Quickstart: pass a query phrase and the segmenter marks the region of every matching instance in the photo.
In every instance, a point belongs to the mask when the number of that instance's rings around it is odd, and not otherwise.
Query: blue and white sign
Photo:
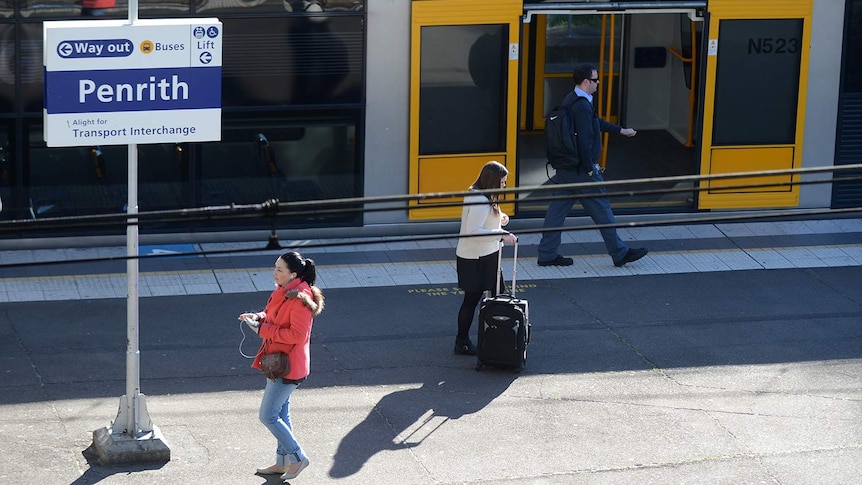
[[[45,103],[44,110],[44,136],[48,147],[169,143],[216,141],[221,140],[221,80],[223,31],[221,21],[213,18],[185,19],[145,19],[131,24],[124,20],[96,20],[44,22]]]

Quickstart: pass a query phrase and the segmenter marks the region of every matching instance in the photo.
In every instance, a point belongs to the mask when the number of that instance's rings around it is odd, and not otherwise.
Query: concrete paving
[[[459,296],[449,284],[326,289],[327,309],[314,323],[311,376],[293,396],[293,425],[312,463],[294,484],[684,484],[857,484],[862,469],[862,267],[850,266],[524,281],[517,290],[529,301],[534,334],[526,367],[521,374],[498,370],[474,371],[474,358],[451,355]],[[91,456],[92,433],[115,418],[125,386],[126,302],[123,298],[3,303],[0,312],[0,483],[9,484],[275,484],[278,478],[253,475],[254,468],[271,464],[276,443],[256,418],[264,380],[238,352],[242,336],[236,314],[263,306],[267,292],[150,297],[140,300],[141,384],[151,416],[172,449],[169,463],[101,466]],[[241,349],[247,354],[256,350],[256,337],[248,333]]]

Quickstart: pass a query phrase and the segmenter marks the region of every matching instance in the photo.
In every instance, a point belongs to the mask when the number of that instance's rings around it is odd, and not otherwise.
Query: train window
[[[122,212],[125,203],[123,190],[110,178],[114,175],[105,162],[111,158],[95,147],[47,148],[42,140],[42,128],[40,124],[32,123],[30,131],[30,146],[28,151],[24,182],[27,189],[27,203],[30,217],[37,218],[72,216],[105,213]]]
[[[75,0],[56,0],[49,2],[45,2],[37,0],[24,0],[19,2],[19,9],[21,17],[68,17],[79,16],[81,12],[80,2]]]
[[[543,113],[546,117],[548,110],[560,102],[573,88],[571,75],[574,67],[582,63],[588,63],[598,67],[609,65],[611,54],[610,37],[602,38],[603,29],[610,29],[610,15],[550,15],[546,16],[546,26],[544,80],[545,105]],[[614,46],[613,55],[614,76],[610,84],[607,81],[607,73],[599,72],[602,77],[602,91],[618,93],[620,78],[619,73],[622,60],[622,38],[625,16],[617,14],[614,18],[613,41]],[[612,97],[611,115],[616,116],[619,111],[620,95]],[[599,62],[604,40],[604,62]]]
[[[349,122],[331,122],[307,124],[288,124],[273,122],[243,123],[228,120],[225,124],[223,142],[201,144],[200,181],[200,205],[255,204],[274,198],[286,202],[358,197],[359,193],[360,168],[357,163],[356,126]],[[309,213],[295,217],[299,219],[355,219],[356,213],[338,214],[322,217]]]
[[[127,3],[122,1],[118,3],[116,0],[103,0],[99,2],[95,2],[98,6],[91,8],[83,8],[81,4],[81,0],[54,0],[49,2],[45,2],[36,0],[25,0],[20,3],[20,16],[25,17],[39,18],[58,17],[70,18],[79,17],[104,17],[115,18],[127,16]]]
[[[0,219],[15,219],[15,201],[11,198],[12,193],[11,189],[15,184],[15,167],[13,162],[11,140],[14,132],[12,122],[0,123]]]
[[[323,3],[326,10],[350,10],[359,11],[365,9],[365,0],[327,0]]]
[[[137,180],[138,184],[138,205],[140,211],[169,210],[189,207],[190,200],[188,182],[188,146],[181,144],[137,144],[138,168]],[[98,170],[97,179],[99,186],[94,188],[94,192],[108,191],[121,200],[120,212],[125,211],[128,195],[128,149],[126,145],[87,147],[94,170]],[[105,210],[109,211],[117,203],[111,199],[112,206]]]
[[[30,140],[24,181],[27,191],[25,211],[30,218],[73,216],[125,212],[128,198],[128,149],[125,145],[47,148],[42,140],[42,124],[28,123]],[[140,211],[188,208],[188,169],[183,146],[170,144],[138,145],[138,199]]]
[[[9,24],[0,24],[0,112],[7,113],[15,111],[15,75],[16,69],[15,40],[14,42],[16,26]]]
[[[694,64],[698,69],[701,64],[700,52],[703,50],[699,48],[702,44],[703,22],[694,22],[685,14],[679,14],[680,24],[681,55],[685,58],[690,58],[694,52],[695,61]],[[692,63],[688,62],[683,64],[683,69],[686,87],[691,89],[691,71]],[[692,36],[692,29],[694,28],[694,36]]]
[[[42,25],[37,23],[23,23],[19,25],[21,30],[20,57],[20,74],[18,78],[21,88],[21,108],[23,112],[41,113],[43,106],[43,89],[44,81]]]
[[[845,33],[845,41],[844,54],[845,58],[844,67],[843,91],[850,93],[858,93],[862,92],[862,56],[859,55],[862,50],[862,0],[854,0],[848,7],[848,21]]]
[[[197,14],[198,13],[239,12],[247,13],[252,12],[268,12],[275,13],[294,12],[294,6],[299,13],[305,10],[302,0],[258,0],[231,2],[226,2],[223,0],[195,0]]]
[[[561,73],[570,75],[575,65],[583,63],[587,63],[597,66],[606,65],[610,57],[610,49],[606,49],[604,63],[599,62],[602,40],[602,15],[548,15],[546,19],[545,74]],[[621,39],[623,23],[623,16],[618,16],[614,23],[614,71],[618,73],[622,57],[622,43]],[[611,24],[605,17],[606,29]]]
[[[300,105],[362,102],[362,84],[364,76],[364,47],[363,20],[361,16],[325,17],[325,22],[315,22],[303,17],[273,17],[241,19],[223,19],[225,36],[222,74],[223,107],[246,106]]]
[[[14,7],[16,2],[0,0],[0,18],[6,18],[14,16]]]
[[[475,153],[505,151],[506,102],[507,54],[508,25],[460,25],[456,26],[423,26],[420,64],[419,135],[419,154],[426,155],[445,153]]]
[[[715,99],[713,146],[731,145],[793,144],[795,140],[801,56],[803,19],[759,19],[755,20],[720,20]]]
[[[158,17],[168,17],[184,15],[188,15],[191,11],[191,2],[188,0],[183,1],[179,0],[168,1],[160,0],[139,0],[138,5],[138,13],[141,18]],[[122,13],[127,16],[126,6],[126,2],[120,0],[120,3],[123,8]]]
[[[89,2],[94,7],[83,7],[81,0],[55,0],[48,2],[43,2],[35,0],[25,0],[20,3],[20,12],[22,17],[43,18],[79,18],[83,19],[102,18],[123,18],[128,16],[128,2],[124,0],[101,0],[94,2]],[[179,0],[168,1],[158,0],[138,0],[138,14],[141,18],[161,16],[189,15],[191,2]],[[0,2],[0,13],[4,10]]]
[[[223,12],[265,12],[293,14],[298,13],[313,13],[339,11],[360,11],[364,9],[365,0],[254,0],[238,2],[226,2],[222,0],[196,0],[196,11],[200,13]]]

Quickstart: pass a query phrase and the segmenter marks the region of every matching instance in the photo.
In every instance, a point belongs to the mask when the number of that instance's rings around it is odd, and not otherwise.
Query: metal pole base
[[[147,408],[144,394],[137,394],[131,400],[125,395],[121,396],[118,414],[111,426],[93,431],[93,447],[98,457],[100,464],[105,465],[124,463],[151,462],[163,462],[170,461],[170,450],[159,430],[151,421]]]
[[[118,464],[152,462],[165,462],[170,461],[170,449],[157,426],[154,425],[152,431],[144,433],[137,437],[132,437],[120,430],[113,433],[111,428],[107,427],[93,431],[93,448],[97,455],[99,463],[104,466]]]
[[[148,432],[152,430],[153,424],[148,412],[145,395],[138,393],[130,400],[127,395],[121,396],[119,408],[117,416],[112,425],[113,431],[117,433],[124,433],[131,437],[135,437]]]

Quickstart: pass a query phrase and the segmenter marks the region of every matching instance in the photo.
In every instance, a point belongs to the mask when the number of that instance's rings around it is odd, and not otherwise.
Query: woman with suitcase
[[[518,238],[501,227],[508,224],[509,218],[498,206],[498,195],[480,194],[468,194],[464,199],[460,230],[460,237],[456,248],[458,285],[464,292],[464,298],[458,314],[457,329],[454,351],[455,355],[476,355],[476,347],[470,339],[469,333],[477,308],[485,290],[496,295],[498,279],[498,253],[501,248],[501,240],[513,244]],[[473,191],[505,188],[508,171],[505,166],[495,161],[489,161],[482,168],[476,181],[468,188]]]

